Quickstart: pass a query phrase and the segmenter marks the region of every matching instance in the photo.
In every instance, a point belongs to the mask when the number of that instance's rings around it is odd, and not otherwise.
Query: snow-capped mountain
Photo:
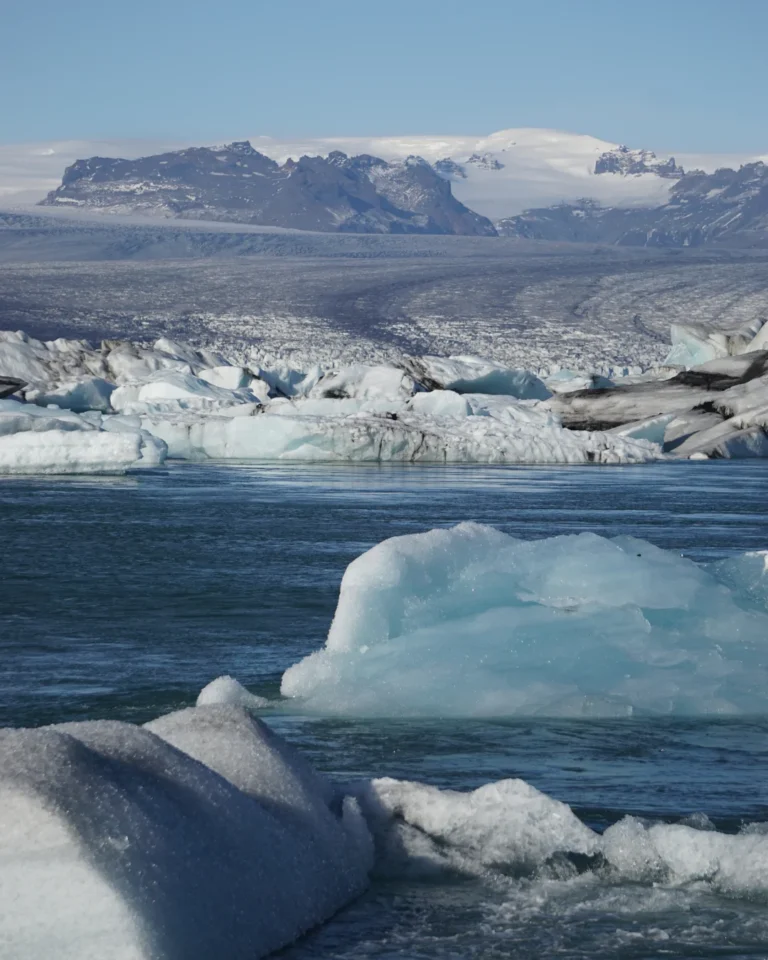
[[[671,188],[669,200],[659,206],[628,209],[606,207],[589,200],[526,211],[520,215],[496,222],[501,235],[547,240],[583,241],[624,245],[662,247],[679,247],[698,246],[712,242],[727,242],[747,246],[768,244],[768,166],[763,161],[743,165],[737,170],[723,168],[710,175],[696,171],[679,178]]]
[[[248,141],[238,141],[218,148],[198,147],[130,160],[95,157],[78,161],[66,169],[60,186],[40,204],[127,214],[152,214],[185,219],[225,221],[321,231],[487,235],[496,234],[490,221],[466,208],[453,197],[450,184],[422,159],[414,156],[391,162],[367,155],[352,157],[335,150],[327,158],[306,156],[280,164],[254,149]]]
[[[607,151],[600,156],[596,162],[594,171],[595,175],[606,174],[618,174],[624,176],[639,176],[643,174],[654,174],[661,177],[672,179],[678,179],[684,175],[684,169],[676,163],[675,158],[671,157],[666,160],[659,160],[653,151],[641,149],[631,149],[625,145],[620,145],[616,149]]]
[[[518,214],[527,209],[569,203],[587,196],[609,207],[646,206],[665,202],[674,178],[663,169],[670,161],[653,157],[651,151],[633,150],[595,137],[537,128],[512,128],[483,137],[471,136],[349,137],[296,140],[284,140],[257,135],[248,138],[257,151],[282,165],[289,159],[298,160],[303,156],[325,156],[337,150],[351,156],[367,154],[391,161],[420,156],[451,181],[453,196],[471,209],[494,220]],[[60,183],[62,171],[79,158],[96,156],[134,159],[187,149],[190,142],[118,140],[114,141],[61,141],[31,144],[0,144],[0,200],[7,206],[37,202]],[[743,164],[768,157],[729,154],[691,155],[675,152],[676,165],[711,172],[721,167],[737,168]]]

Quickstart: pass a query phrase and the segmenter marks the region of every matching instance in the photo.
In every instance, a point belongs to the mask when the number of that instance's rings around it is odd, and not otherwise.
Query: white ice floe
[[[169,715],[142,727],[108,721],[68,724],[35,730],[0,730],[0,941],[3,960],[156,960],[264,957],[330,916],[365,888],[372,861],[371,839],[357,803],[311,769],[295,751],[244,710],[230,706],[208,706]]]
[[[336,614],[324,647],[284,672],[282,694],[302,699],[306,709],[327,713],[375,715],[485,716],[506,715],[629,716],[635,713],[720,714],[765,713],[768,684],[768,610],[754,605],[755,585],[746,590],[717,578],[719,573],[633,537],[606,539],[590,533],[523,542],[484,525],[468,524],[386,540],[351,563],[343,578]]]
[[[39,407],[34,404],[23,404],[11,399],[0,400],[0,475],[57,474],[120,474],[132,469],[159,466],[164,462],[167,451],[165,443],[141,429],[139,425],[111,428],[107,420],[103,428],[100,414],[79,416],[71,411]]]
[[[378,872],[399,874],[421,870],[432,872],[437,868],[455,869],[463,872],[478,873],[490,866],[534,873],[553,856],[564,851],[589,855],[595,852],[599,842],[596,834],[578,819],[567,805],[547,796],[522,780],[505,780],[487,784],[471,792],[444,791],[428,784],[396,780],[386,777],[360,784],[356,792],[366,818],[376,837],[379,850]]]
[[[510,878],[524,876],[541,881],[578,882],[578,873],[590,872],[593,881],[603,882],[608,896],[627,884],[656,890],[682,888],[695,884],[702,893],[762,899],[768,892],[768,834],[763,823],[745,827],[737,836],[718,832],[708,823],[703,830],[691,825],[644,822],[627,816],[600,835],[589,828],[566,806],[521,780],[502,780],[466,793],[440,789],[425,784],[382,778],[359,784],[356,791],[375,838],[378,852],[376,872],[388,876],[427,875],[447,871],[483,877],[484,881],[509,886]]]

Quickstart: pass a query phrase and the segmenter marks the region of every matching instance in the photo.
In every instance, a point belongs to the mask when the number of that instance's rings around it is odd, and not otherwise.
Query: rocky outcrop
[[[673,156],[665,160],[659,160],[653,151],[641,149],[631,149],[624,145],[619,145],[616,149],[604,152],[596,161],[594,171],[595,175],[604,174],[618,174],[624,176],[634,176],[651,173],[664,178],[677,179],[684,175],[684,169],[677,164]]]

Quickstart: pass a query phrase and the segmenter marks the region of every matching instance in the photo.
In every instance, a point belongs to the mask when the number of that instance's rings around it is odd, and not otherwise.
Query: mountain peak
[[[595,175],[606,174],[618,174],[622,176],[638,176],[644,174],[654,174],[661,177],[672,179],[676,179],[685,175],[682,167],[677,165],[674,156],[660,161],[653,151],[642,149],[632,149],[625,145],[620,145],[614,149],[603,152],[598,158],[595,164],[594,171]]]

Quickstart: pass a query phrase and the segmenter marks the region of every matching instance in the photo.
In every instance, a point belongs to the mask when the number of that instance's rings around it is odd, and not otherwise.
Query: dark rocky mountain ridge
[[[351,157],[336,151],[326,158],[306,156],[280,164],[255,150],[248,141],[241,141],[218,148],[199,147],[133,160],[94,157],[78,161],[66,169],[60,186],[46,197],[40,205],[63,206],[133,214],[156,214],[184,219],[213,220],[333,232],[451,234],[493,236],[496,232],[490,221],[465,207],[452,195],[450,183],[418,156],[391,163],[366,155]]]

